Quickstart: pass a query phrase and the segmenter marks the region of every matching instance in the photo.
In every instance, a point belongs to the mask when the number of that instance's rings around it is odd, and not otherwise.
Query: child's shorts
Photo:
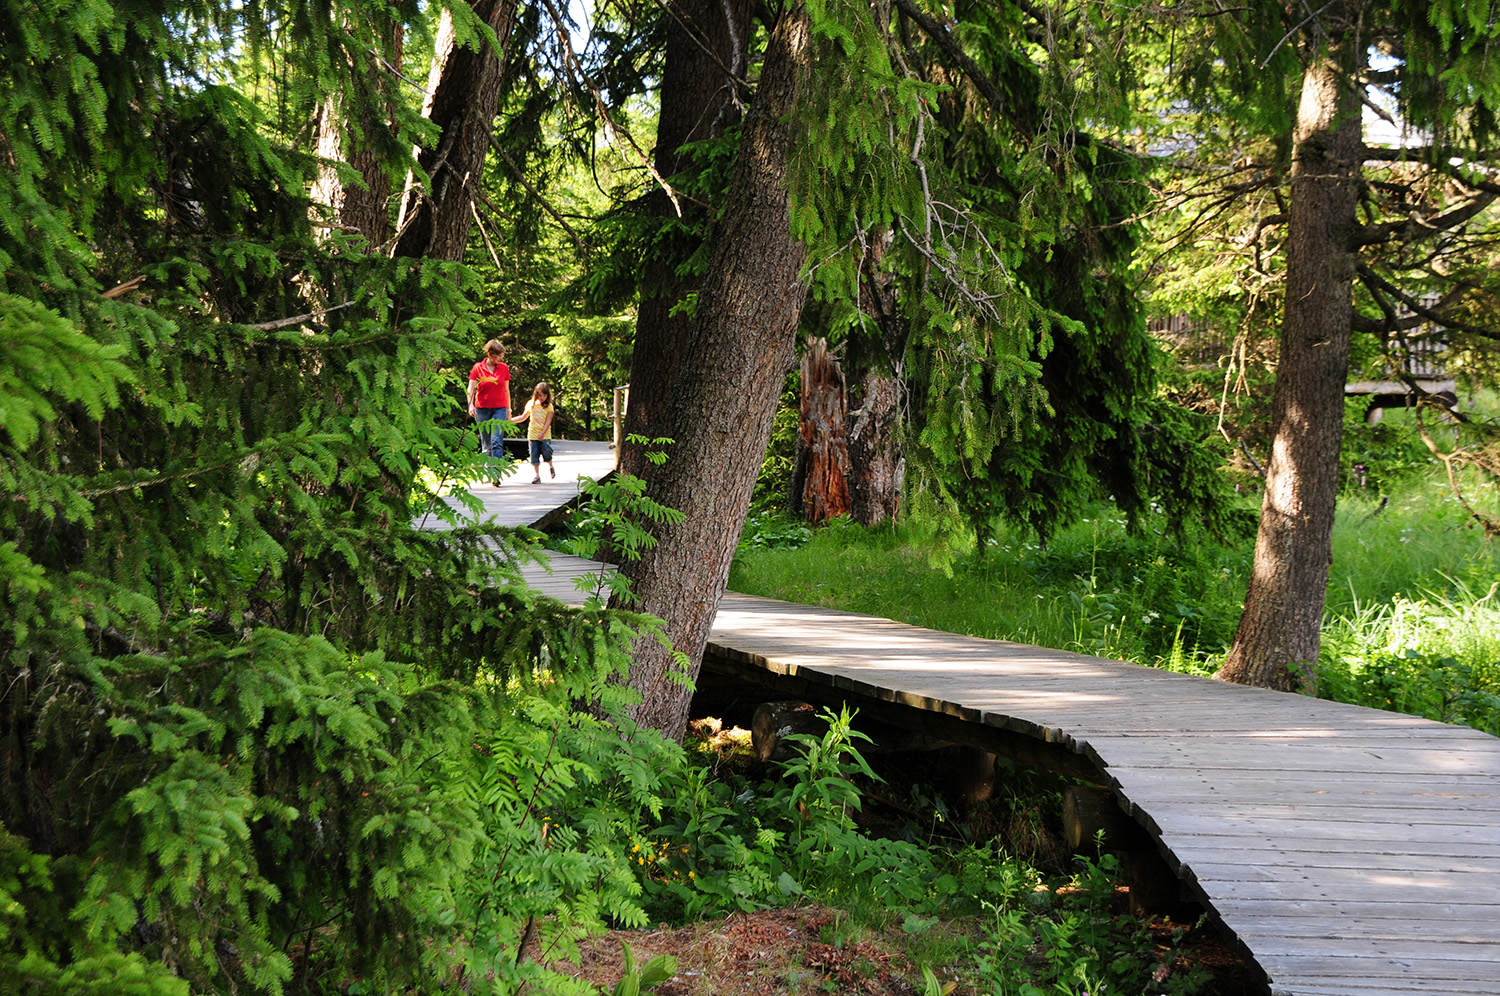
[[[551,440],[544,439],[540,440],[529,440],[529,450],[530,462],[536,467],[543,459],[550,464],[553,460],[553,449]]]

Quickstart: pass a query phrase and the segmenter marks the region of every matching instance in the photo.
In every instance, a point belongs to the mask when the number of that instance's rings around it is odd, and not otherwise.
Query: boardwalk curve
[[[912,724],[933,723],[954,738],[1037,760],[1109,786],[1183,883],[1260,968],[1276,996],[1497,996],[1500,992],[1500,739],[1476,731],[1397,714],[1219,682],[1061,651],[931,631],[873,617],[729,593],[721,604],[705,662],[705,675],[757,681],[789,694],[816,693],[885,709]],[[600,565],[556,554],[549,569],[531,567],[527,582],[562,601],[578,601],[570,579]]]

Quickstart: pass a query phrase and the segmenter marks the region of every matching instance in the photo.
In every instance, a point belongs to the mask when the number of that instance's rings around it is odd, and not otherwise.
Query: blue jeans
[[[529,455],[531,464],[534,468],[539,467],[540,461],[544,459],[550,465],[553,461],[553,449],[551,440],[541,439],[543,440],[529,440]]]
[[[509,410],[505,407],[498,408],[476,408],[476,420],[478,429],[481,453],[486,456],[485,472],[488,477],[497,480],[507,463],[504,448],[505,429],[508,424]]]

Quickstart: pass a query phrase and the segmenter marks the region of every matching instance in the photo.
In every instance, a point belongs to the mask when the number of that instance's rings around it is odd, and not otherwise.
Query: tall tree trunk
[[[390,132],[394,126],[394,98],[387,103],[384,117],[377,114],[378,104],[362,99],[363,114],[353,128],[341,128],[342,116],[341,101],[331,95],[321,104],[317,132],[317,154],[324,159],[345,162],[359,173],[364,184],[342,184],[336,170],[329,166],[322,170],[311,192],[313,201],[329,206],[338,225],[362,233],[373,246],[384,243],[393,232],[389,201],[392,187],[391,178],[372,138],[377,131]],[[401,68],[404,37],[403,25],[392,18],[384,31],[391,55],[390,63],[397,70]],[[371,91],[381,92],[386,84],[384,70],[371,63],[367,73]]]
[[[409,185],[395,255],[461,261],[464,257],[473,216],[474,191],[482,181],[484,164],[499,103],[503,68],[503,55],[517,14],[517,0],[473,0],[474,14],[494,31],[500,50],[481,44],[478,50],[456,47],[447,14],[438,35],[434,67],[442,66],[436,86],[430,89],[430,108],[423,108],[440,130],[437,145],[421,150],[418,160],[430,180],[430,191]]]
[[[901,417],[903,390],[901,375],[910,325],[897,308],[895,278],[880,265],[895,235],[890,230],[873,240],[861,263],[859,305],[872,322],[852,338],[846,353],[849,413],[847,445],[851,468],[850,483],[851,512],[856,521],[866,526],[897,518],[906,464],[901,442]]]
[[[789,116],[808,65],[810,30],[805,10],[799,4],[784,11],[771,36],[754,105],[745,124],[723,220],[715,235],[690,337],[686,342],[666,427],[674,442],[665,465],[651,468],[648,493],[653,499],[686,513],[682,523],[658,530],[658,543],[642,560],[623,566],[641,608],[664,619],[671,644],[690,659],[689,677],[696,678],[768,440],[776,405],[795,354],[795,335],[806,291],[799,277],[805,249],[791,237],[786,172],[795,129]],[[685,728],[691,691],[672,679],[673,661],[667,650],[649,639],[637,644],[628,682],[645,697],[631,713],[637,721],[677,737]]]
[[[905,464],[900,437],[900,412],[902,385],[899,377],[876,368],[866,368],[849,390],[847,449],[850,466],[849,490],[851,515],[860,524],[870,526],[897,519],[904,482]]]
[[[1273,402],[1271,450],[1253,566],[1244,610],[1226,661],[1216,676],[1225,680],[1285,690],[1313,688],[1329,569],[1352,313],[1357,184],[1362,161],[1361,102],[1354,88],[1362,58],[1353,28],[1332,36],[1329,50],[1315,54],[1305,73],[1295,134],[1287,252],[1286,306]]]
[[[672,177],[690,165],[681,146],[719,135],[739,118],[741,80],[744,76],[752,32],[750,0],[681,0],[673,5],[674,18],[667,42],[654,166],[661,177]],[[625,432],[650,438],[671,436],[663,427],[692,323],[687,314],[670,314],[697,285],[696,278],[680,278],[675,271],[697,246],[674,241],[662,247],[643,275],[631,372],[631,393]],[[686,220],[703,214],[704,208],[680,198],[675,206],[666,191],[657,186],[645,199],[643,211],[658,218],[675,217],[680,207]],[[625,472],[640,475],[646,470],[642,447],[626,444],[620,458]]]
[[[836,358],[829,353],[824,338],[809,337],[802,355],[800,428],[793,480],[801,482],[793,503],[808,521],[817,524],[850,513],[850,456],[846,443],[848,432],[848,412],[843,372]]]

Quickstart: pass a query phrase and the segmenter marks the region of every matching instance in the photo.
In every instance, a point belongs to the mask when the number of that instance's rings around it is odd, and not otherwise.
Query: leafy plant
[[[677,962],[673,956],[661,955],[654,958],[638,971],[636,967],[633,953],[628,945],[624,945],[623,950],[625,967],[623,975],[612,991],[612,996],[637,996],[640,992],[655,988],[669,979],[676,971]]]
[[[645,479],[617,471],[602,481],[583,478],[580,486],[583,502],[567,544],[569,552],[584,558],[613,562],[637,560],[657,543],[650,526],[682,522],[683,512],[660,504],[647,496]],[[579,589],[590,593],[590,603],[600,607],[613,599],[629,602],[633,597],[626,579],[613,570],[586,573],[575,582]],[[629,442],[643,446],[647,461],[657,466],[665,462],[671,439],[651,439],[633,434],[626,437]]]
[[[1176,950],[1160,955],[1142,919],[1110,912],[1118,866],[1113,856],[1106,855],[1097,862],[1080,857],[1078,870],[1065,888],[984,902],[988,917],[975,959],[982,991],[988,996],[1098,996],[1110,993],[1157,993],[1190,994],[1199,992],[1210,978],[1200,967],[1188,972],[1175,972]]]

